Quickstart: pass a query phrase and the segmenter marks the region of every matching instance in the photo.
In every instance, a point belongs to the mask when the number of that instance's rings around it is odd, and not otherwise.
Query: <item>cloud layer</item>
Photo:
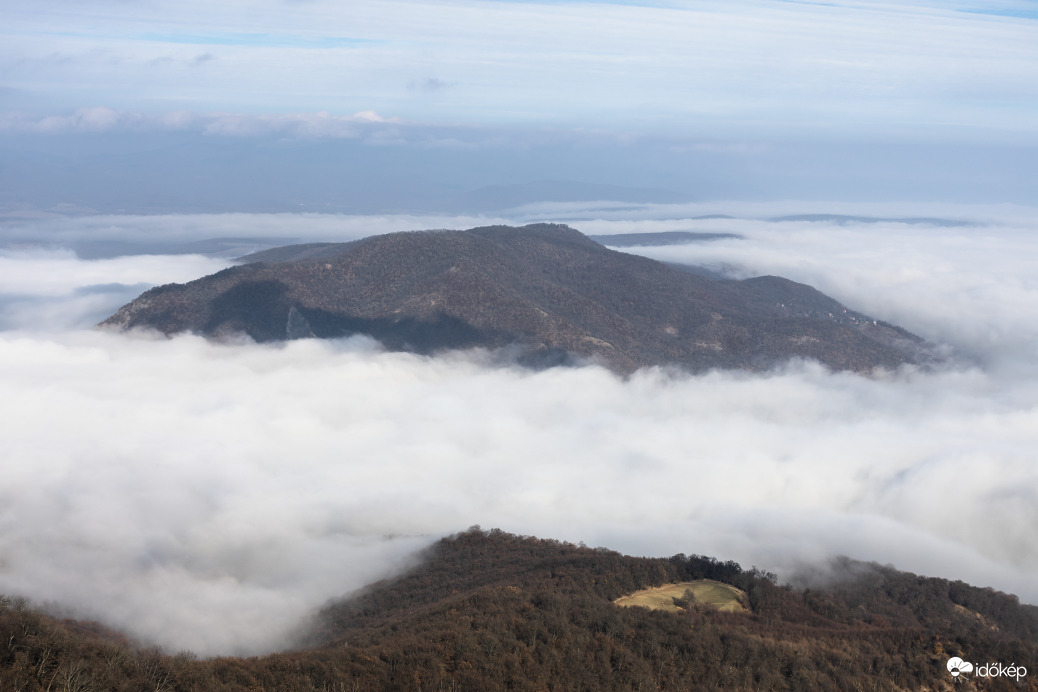
[[[1033,365],[1038,334],[1028,321],[1038,310],[1032,235],[1038,215],[1029,210],[971,210],[984,225],[954,228],[690,219],[699,208],[658,207],[575,224],[586,232],[707,229],[741,232],[746,239],[685,247],[679,257],[810,280],[855,308],[872,312],[954,347],[960,360],[934,372],[907,370],[867,379],[796,362],[768,374],[643,371],[624,381],[597,367],[529,372],[481,351],[425,358],[385,352],[365,338],[268,346],[209,343],[189,335],[172,339],[84,331],[70,306],[65,330],[43,333],[19,322],[0,334],[0,432],[7,464],[0,500],[0,590],[55,603],[167,647],[209,654],[269,651],[285,644],[300,621],[319,604],[406,565],[416,547],[473,524],[606,546],[635,554],[702,553],[790,573],[801,564],[839,553],[1012,591],[1036,603],[1038,500],[1038,376]],[[65,257],[61,285],[35,280],[38,256],[6,256],[14,277],[1,290],[57,300],[95,282],[95,265]],[[188,268],[203,269],[202,259],[119,258],[120,281],[156,283]],[[284,223],[323,234],[319,218],[299,217]],[[407,219],[349,220],[391,228]]]
[[[700,128],[749,130],[904,131],[968,134],[976,127],[1035,133],[1033,117],[1038,79],[1031,18],[973,12],[977,3],[889,2],[741,2],[580,3],[358,0],[345,5],[324,0],[305,3],[154,3],[130,13],[113,0],[83,4],[52,3],[45,8],[3,2],[6,21],[0,63],[15,104],[20,93],[60,98],[66,108],[104,106],[121,109],[256,112],[280,112],[284,109],[349,113],[369,110],[429,122],[649,125],[650,130]],[[105,124],[104,117],[82,119],[85,125]],[[455,84],[450,90],[412,87]]]

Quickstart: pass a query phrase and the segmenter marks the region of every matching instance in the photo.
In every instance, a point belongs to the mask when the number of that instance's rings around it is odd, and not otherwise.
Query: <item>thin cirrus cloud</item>
[[[717,131],[746,130],[855,133],[940,132],[971,136],[1000,129],[1033,136],[1038,62],[1030,19],[970,12],[971,6],[928,3],[785,3],[779,2],[627,4],[605,3],[397,2],[265,4],[248,12],[239,4],[188,3],[140,8],[137,13],[114,12],[108,3],[51,6],[45,10],[11,7],[1,59],[10,87],[69,91],[71,108],[101,104],[123,110],[183,107],[199,110],[284,111],[328,110],[335,113],[371,110],[421,121],[511,124],[575,124]],[[410,85],[425,79],[414,66],[444,82],[463,84],[446,99],[416,101]],[[200,54],[213,56],[206,64],[190,67]],[[98,29],[84,32],[85,19]],[[160,70],[154,61],[171,57]]]
[[[674,230],[739,232],[743,238],[643,253],[708,264],[736,273],[777,272],[824,287],[850,306],[913,329],[951,350],[948,366],[863,377],[796,362],[766,373],[719,372],[691,375],[649,368],[624,381],[596,366],[532,372],[510,365],[505,356],[477,351],[429,357],[383,352],[371,340],[303,341],[271,346],[83,330],[77,291],[93,286],[113,310],[124,297],[96,285],[98,265],[63,255],[8,254],[3,291],[62,305],[45,329],[21,322],[0,333],[0,434],[9,461],[0,493],[0,589],[125,629],[143,641],[204,654],[264,652],[286,646],[307,615],[324,602],[409,565],[415,550],[444,534],[477,524],[645,554],[701,553],[791,574],[838,553],[1015,592],[1029,603],[1038,600],[1032,576],[1038,567],[1038,478],[1032,461],[1038,427],[1035,312],[1034,209],[952,206],[871,208],[876,217],[940,217],[972,225],[942,226],[896,222],[766,221],[805,207],[731,204],[588,209],[562,205],[583,231],[605,233]],[[145,242],[161,227],[214,235],[296,233],[304,240],[410,227],[467,227],[474,219],[234,215],[125,219],[112,237]],[[113,259],[105,271],[127,283],[207,270],[204,257]],[[50,237],[75,239],[109,223],[89,219],[46,222]],[[58,262],[63,282],[40,282],[40,262]],[[813,205],[809,211],[866,215],[867,207]],[[743,219],[694,219],[726,211]]]
[[[156,114],[137,111],[120,111],[102,106],[80,108],[67,115],[51,115],[40,117],[19,113],[0,114],[0,133],[69,134],[127,132],[193,131],[208,135],[253,137],[280,136],[299,138],[355,138],[363,136],[378,126],[398,123],[398,119],[384,117],[371,110],[358,112],[350,115],[333,115],[327,112],[288,114],[268,114],[252,115],[224,112],[199,114],[186,111],[175,111]]]
[[[322,49],[354,46],[372,42],[371,40],[341,36],[305,36],[267,33],[259,34],[223,32],[206,35],[178,33],[164,34],[144,34],[134,37],[139,40],[159,43],[216,46],[224,45],[230,46],[292,47]]]

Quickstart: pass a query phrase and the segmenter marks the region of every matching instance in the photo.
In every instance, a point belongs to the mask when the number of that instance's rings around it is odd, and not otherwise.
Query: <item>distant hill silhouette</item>
[[[665,231],[663,232],[655,232],[603,235],[592,235],[587,237],[603,245],[614,247],[658,246],[687,244],[697,242],[726,239],[737,239],[742,236],[730,233],[712,232]]]
[[[652,365],[679,365],[696,371],[711,368],[764,368],[793,357],[813,358],[832,368],[867,372],[878,367],[894,367],[926,357],[922,340],[904,330],[850,310],[808,286],[771,276],[729,282],[678,270],[651,259],[607,249],[569,226],[537,223],[520,228],[498,226],[459,231],[421,231],[374,236],[347,243],[318,243],[275,248],[244,257],[246,263],[188,283],[153,287],[101,324],[122,328],[149,327],[168,334],[187,331],[215,337],[242,332],[260,342],[309,337],[335,337],[359,333],[372,335],[388,348],[425,353],[454,348],[519,346],[522,362],[543,366],[593,358],[621,374]]]
[[[769,221],[780,222],[799,221],[833,223],[840,225],[856,223],[897,223],[913,225],[930,225],[942,227],[960,227],[974,225],[973,222],[932,217],[902,217],[898,218],[857,216],[834,214],[800,214],[775,217],[768,219]]]

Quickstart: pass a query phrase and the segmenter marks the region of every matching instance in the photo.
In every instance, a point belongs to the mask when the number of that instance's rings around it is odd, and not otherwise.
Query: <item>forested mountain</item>
[[[761,369],[793,357],[813,358],[832,368],[865,372],[925,358],[925,344],[907,331],[854,312],[810,287],[773,276],[731,282],[679,270],[647,258],[608,249],[565,225],[539,224],[518,228],[498,226],[458,231],[431,231],[387,234],[348,243],[322,243],[275,248],[242,258],[246,263],[183,285],[173,284],[150,289],[102,324],[121,328],[150,327],[168,334],[189,331],[216,337],[242,332],[259,341],[369,333],[388,348],[430,353],[451,348],[519,346],[522,362],[538,367],[592,358],[623,374],[651,365],[679,365],[690,369],[727,368]]]
[[[801,589],[776,584],[773,575],[706,557],[637,558],[599,549],[474,528],[436,543],[409,574],[370,586],[361,593],[325,608],[297,650],[258,658],[197,660],[186,654],[172,656],[130,648],[119,636],[95,625],[55,620],[7,599],[0,608],[0,689],[25,690],[702,690],[1038,690],[1038,677],[1032,671],[1019,682],[1005,678],[952,677],[945,667],[949,657],[1024,664],[1038,660],[1038,610],[1004,593],[844,559],[831,567],[829,586]],[[676,613],[614,605],[614,599],[650,585],[711,578],[745,591],[749,612],[725,612],[692,601]]]

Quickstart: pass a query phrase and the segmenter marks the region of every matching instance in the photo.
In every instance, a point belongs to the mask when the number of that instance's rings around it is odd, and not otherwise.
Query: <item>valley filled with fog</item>
[[[329,600],[408,567],[422,547],[473,524],[606,547],[635,555],[706,554],[772,570],[787,579],[838,554],[1007,591],[1038,604],[1038,537],[1038,302],[1037,209],[1017,206],[816,204],[798,203],[530,205],[503,217],[280,214],[105,216],[8,221],[0,229],[0,430],[6,464],[0,495],[0,593],[26,596],[54,612],[99,620],[149,643],[206,654],[254,654],[288,646],[308,615]],[[499,353],[455,352],[432,357],[386,352],[366,337],[266,345],[209,342],[197,337],[99,331],[91,327],[150,286],[190,280],[229,266],[233,257],[274,243],[354,239],[375,233],[535,221],[562,221],[589,235],[685,230],[739,236],[683,245],[624,248],[663,261],[703,265],[736,278],[772,274],[807,283],[858,311],[899,325],[937,344],[947,360],[933,369],[911,368],[864,377],[795,361],[767,373],[642,370],[625,380],[598,366],[527,371]],[[190,243],[228,238],[220,252],[190,254]],[[809,213],[861,217],[777,221],[779,217]]]

